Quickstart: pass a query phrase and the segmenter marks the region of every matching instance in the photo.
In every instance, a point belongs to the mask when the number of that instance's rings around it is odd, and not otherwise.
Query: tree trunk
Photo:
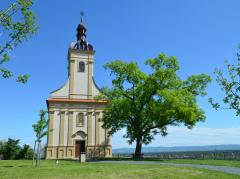
[[[35,167],[37,166],[38,156],[38,143],[37,141],[36,148],[36,154]]]
[[[142,142],[141,138],[138,138],[136,141],[136,145],[134,157],[135,159],[139,159],[142,158],[142,153],[141,155],[142,149]]]
[[[35,141],[33,153],[33,159],[32,164],[34,167],[34,163],[36,151],[36,139]]]
[[[38,167],[39,163],[39,154],[40,150],[39,152],[40,148],[40,143],[38,139],[37,152],[37,162],[36,163]]]
[[[38,165],[40,166],[41,158],[41,140],[39,143],[39,161]]]

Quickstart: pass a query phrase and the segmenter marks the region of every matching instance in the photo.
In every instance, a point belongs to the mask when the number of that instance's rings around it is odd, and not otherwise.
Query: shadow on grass
[[[4,166],[0,166],[0,168],[8,168],[19,167],[23,168],[24,167],[28,165],[19,165],[15,166],[11,165],[4,165],[6,166],[2,165]]]

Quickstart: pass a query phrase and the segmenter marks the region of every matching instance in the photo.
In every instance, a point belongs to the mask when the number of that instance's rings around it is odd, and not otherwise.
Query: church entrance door
[[[83,140],[78,140],[76,141],[75,142],[75,157],[78,158],[80,157],[80,154],[85,153],[85,141]]]

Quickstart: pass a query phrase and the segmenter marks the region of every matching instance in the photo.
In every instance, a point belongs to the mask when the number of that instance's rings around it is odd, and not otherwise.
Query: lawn
[[[74,161],[61,161],[57,166],[54,161],[42,161],[41,166],[36,168],[31,166],[31,161],[25,161],[21,160],[19,161],[0,161],[0,178],[45,178],[43,179],[52,178],[102,178],[100,179],[109,178],[125,178],[123,179],[132,178],[187,178],[224,178],[240,178],[240,176],[228,174],[220,172],[207,170],[203,169],[198,169],[187,167],[175,167],[171,166],[151,165],[122,164],[112,164],[90,163],[81,163]]]

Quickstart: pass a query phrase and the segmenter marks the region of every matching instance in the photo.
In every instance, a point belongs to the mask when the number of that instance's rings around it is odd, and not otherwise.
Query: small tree
[[[216,80],[220,87],[223,92],[224,90],[225,96],[222,100],[225,105],[227,105],[228,106],[223,106],[218,102],[216,102],[212,99],[214,98],[209,98],[209,101],[211,104],[216,110],[220,108],[225,109],[231,109],[235,110],[237,116],[239,116],[240,114],[240,55],[238,52],[237,55],[237,59],[236,64],[231,64],[227,61],[225,61],[225,63],[227,67],[227,72],[228,73],[224,74],[224,71],[218,68],[216,68],[214,72],[216,76]]]
[[[164,54],[160,54],[157,58],[147,60],[145,64],[151,67],[151,74],[146,74],[139,69],[137,63],[133,62],[128,63],[121,61],[116,61],[105,64],[105,68],[109,69],[114,78],[112,81],[112,88],[102,88],[103,95],[98,98],[105,98],[108,102],[102,119],[103,123],[103,127],[108,128],[110,135],[125,127],[127,131],[124,137],[128,138],[128,141],[131,145],[135,140],[136,144],[134,157],[138,158],[141,157],[142,144],[149,144],[156,134],[167,135],[167,126],[171,125],[175,126],[182,123],[189,128],[192,128],[197,122],[206,120],[205,119],[204,111],[197,106],[197,96],[202,96],[206,95],[205,89],[207,85],[211,80],[209,76],[204,74],[198,75],[193,75],[184,80],[182,80],[176,73],[179,68],[177,59],[173,57],[168,57]]]
[[[32,126],[35,133],[36,138],[34,146],[33,163],[34,166],[34,159],[35,161],[35,166],[38,166],[40,162],[40,152],[41,142],[43,137],[47,136],[50,131],[48,129],[48,120],[46,118],[46,111],[44,110],[40,110],[40,118],[37,122],[37,123]]]
[[[1,37],[0,42],[0,75],[4,78],[9,78],[13,76],[13,73],[9,70],[4,67],[3,66],[4,63],[10,60],[9,54],[15,47],[20,45],[24,40],[26,40],[33,35],[36,31],[38,27],[36,23],[36,18],[31,8],[33,4],[33,0],[16,0],[15,2],[11,4],[5,9],[0,10],[0,28],[1,32],[0,32],[3,37]],[[28,75],[24,74],[26,75],[20,75],[17,77],[17,81],[22,83],[26,83],[28,78]]]

